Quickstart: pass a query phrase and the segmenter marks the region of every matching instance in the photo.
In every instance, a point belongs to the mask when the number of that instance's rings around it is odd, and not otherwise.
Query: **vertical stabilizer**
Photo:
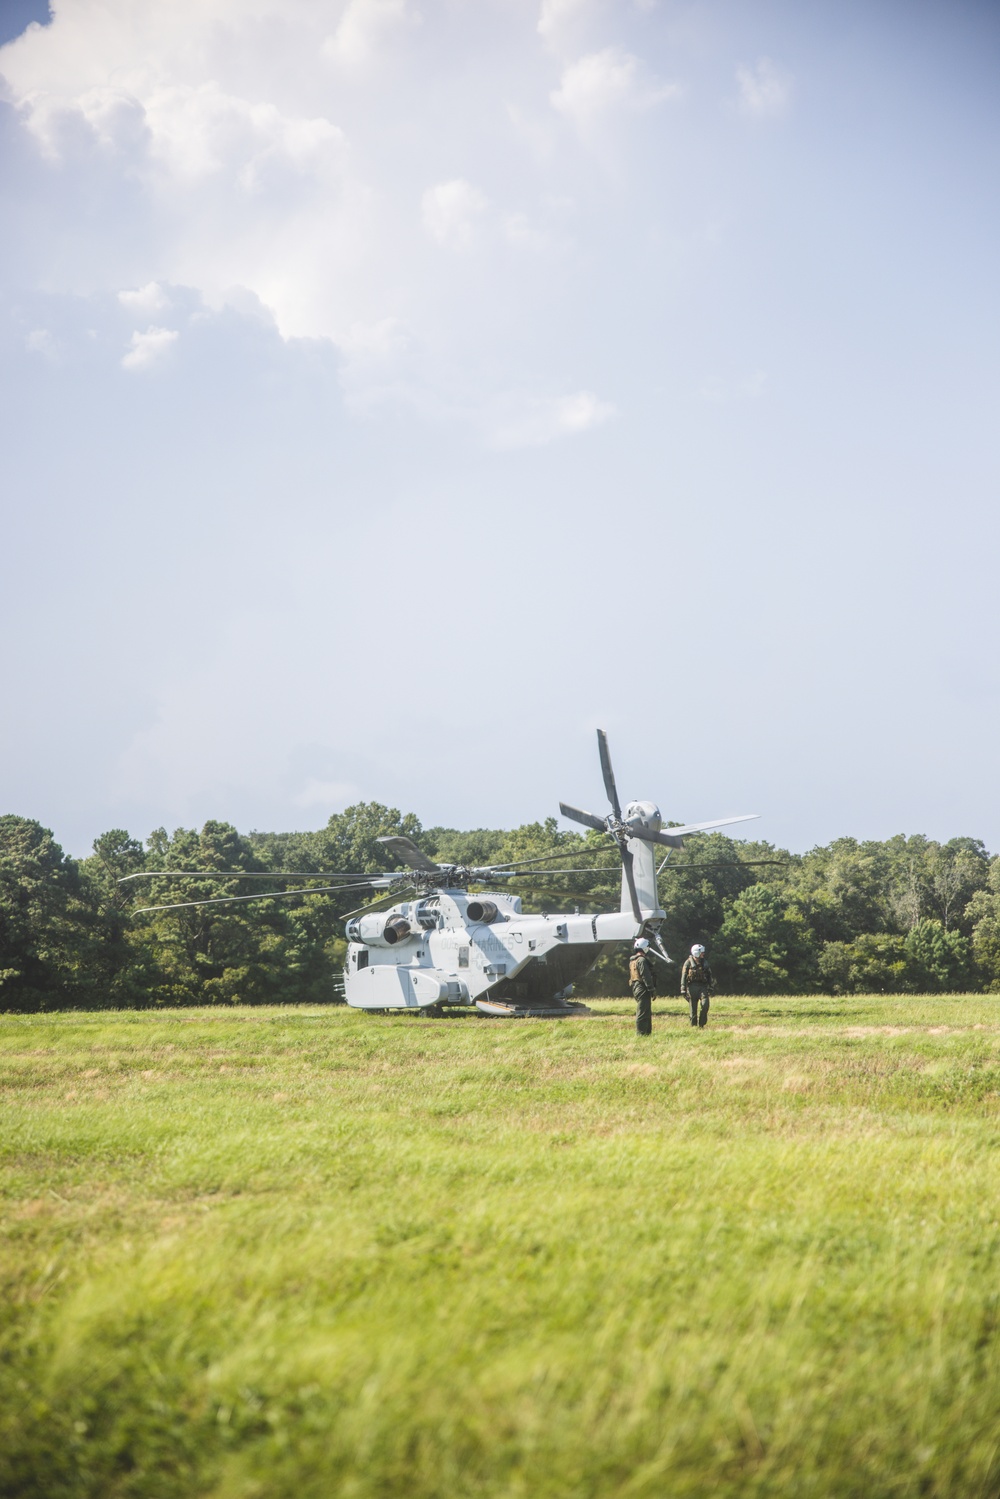
[[[662,918],[665,914],[659,905],[656,870],[656,846],[640,839],[629,838],[626,844],[633,857],[633,874],[639,903],[643,916]],[[632,904],[625,875],[623,870],[621,889],[621,910],[632,915]]]

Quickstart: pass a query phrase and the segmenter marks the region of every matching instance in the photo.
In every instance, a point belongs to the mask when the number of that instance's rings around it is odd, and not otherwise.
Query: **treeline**
[[[620,873],[615,852],[601,834],[560,833],[554,820],[510,830],[422,829],[416,817],[369,802],[334,815],[318,833],[242,834],[226,823],[152,833],[145,846],[121,829],[102,834],[85,860],[71,859],[40,823],[13,815],[0,817],[0,1009],[9,1011],[206,1004],[336,1002],[345,950],[343,919],[364,893],[291,894],[283,898],[137,914],[136,907],[251,893],[261,885],[248,879],[169,879],[170,870],[269,872],[280,892],[282,872],[381,871],[393,868],[377,838],[405,832],[437,861],[477,864],[523,859],[554,851],[574,868],[593,867],[592,874],[532,874],[515,883],[527,910],[608,910],[618,906]],[[665,944],[678,963],[694,940],[705,942],[723,990],[740,994],[1000,991],[1000,862],[975,838],[956,838],[942,844],[917,835],[867,843],[845,837],[801,855],[714,834],[692,837],[683,852],[671,854],[660,878]],[[587,993],[625,993],[624,957],[618,952],[605,956],[585,986]],[[148,876],[122,886],[122,875]]]

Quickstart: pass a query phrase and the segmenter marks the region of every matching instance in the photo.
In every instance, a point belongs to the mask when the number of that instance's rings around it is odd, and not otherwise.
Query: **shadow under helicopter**
[[[515,1009],[567,1003],[573,986],[591,971],[602,953],[616,949],[620,944],[575,944],[571,947],[555,949],[530,961],[515,977],[501,980],[489,990],[489,1000],[513,1006]],[[577,1014],[583,1011],[583,1006],[575,1006]]]

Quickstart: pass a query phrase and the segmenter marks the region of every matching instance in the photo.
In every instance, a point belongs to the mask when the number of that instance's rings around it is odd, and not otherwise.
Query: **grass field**
[[[660,1006],[652,1038],[635,1039],[626,1005],[598,1003],[595,1019],[561,1023],[362,1016],[342,1009],[0,1016],[3,1319],[0,1346],[0,1491],[5,1495],[258,1499],[605,1496],[997,1496],[1000,1483],[1000,998],[947,999],[718,1000],[707,1032],[691,1031],[677,1001]]]

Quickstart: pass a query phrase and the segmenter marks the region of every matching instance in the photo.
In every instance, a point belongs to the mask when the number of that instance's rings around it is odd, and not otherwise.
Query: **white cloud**
[[[566,30],[583,17],[590,7],[591,0],[542,0],[537,26],[538,33],[548,44],[558,41]]]
[[[131,347],[121,360],[122,367],[128,370],[145,370],[162,361],[167,352],[179,336],[177,332],[152,325],[144,332],[132,332]]]
[[[737,79],[739,91],[738,101],[740,110],[748,117],[760,119],[778,117],[786,112],[791,99],[791,79],[777,69],[769,59],[761,58],[754,69],[743,65],[737,69]]]
[[[661,85],[645,81],[639,58],[619,47],[613,46],[580,58],[565,68],[558,88],[549,96],[553,107],[585,131],[609,111],[623,108],[646,110],[680,94],[678,85]]]
[[[508,243],[517,249],[536,252],[548,249],[551,244],[551,238],[548,233],[535,227],[524,213],[517,213],[506,216],[503,226],[504,235]]]
[[[413,340],[407,329],[395,318],[387,317],[370,324],[355,322],[337,339],[341,353],[340,385],[349,409],[357,415],[386,400],[407,399],[406,385],[412,382],[412,373],[407,366]]]
[[[322,51],[324,56],[343,67],[354,68],[367,64],[377,55],[391,35],[417,19],[404,0],[350,0],[334,33],[324,41]]]
[[[140,288],[133,290],[123,290],[118,293],[118,300],[121,306],[128,311],[139,316],[152,316],[169,308],[169,300],[159,283],[152,281]]]
[[[198,179],[222,173],[234,175],[239,186],[248,191],[257,191],[275,168],[302,174],[321,174],[338,166],[344,133],[325,117],[305,118],[285,115],[273,103],[255,103],[223,91],[213,81],[196,87],[181,85],[152,89],[145,103],[145,119],[150,135],[150,154],[179,179]]]
[[[497,403],[491,413],[489,437],[493,446],[504,449],[542,446],[560,439],[580,434],[605,422],[616,413],[614,405],[600,400],[592,391],[583,390],[568,395],[544,398],[508,398]]]
[[[479,220],[489,203],[482,193],[462,178],[438,184],[425,192],[422,199],[422,221],[426,232],[437,243],[450,249],[465,250],[471,246]]]
[[[342,350],[348,357],[379,362],[394,358],[404,351],[408,343],[408,335],[396,318],[388,317],[371,324],[354,322],[338,341]]]
[[[60,346],[49,330],[45,329],[36,329],[29,332],[25,339],[25,346],[28,352],[38,354],[50,360],[55,361],[59,359],[61,351]]]
[[[435,32],[443,47],[429,74],[426,49],[415,47],[415,0],[218,0],[65,0],[51,25],[2,49],[2,69],[18,119],[50,155],[45,176],[69,220],[76,197],[63,186],[68,175],[110,207],[105,219],[73,222],[74,255],[57,253],[59,235],[46,238],[37,277],[62,294],[112,294],[137,331],[121,362],[131,374],[154,370],[176,341],[176,310],[189,305],[270,317],[283,339],[327,339],[339,348],[341,391],[354,414],[391,401],[425,421],[461,424],[487,434],[503,391],[574,384],[562,356],[549,368],[551,318],[571,276],[577,276],[582,217],[595,209],[577,183],[578,154],[551,105],[546,67],[532,75],[540,41],[529,23],[507,19],[511,45],[494,52],[469,46],[469,32]],[[612,48],[568,67],[557,99],[566,116],[585,123],[611,106],[641,110],[665,95],[631,54]],[[535,442],[573,429],[565,410],[551,406],[518,426]],[[596,0],[560,0],[541,29],[586,24]],[[519,112],[537,125],[537,173],[525,172],[525,133],[507,122]],[[413,173],[428,160],[427,187],[414,214]],[[393,70],[362,67],[364,59],[383,55],[392,41]],[[465,253],[462,275],[454,275],[453,257]],[[489,196],[476,174],[490,172]],[[429,9],[424,26],[441,25]]]
[[[226,91],[214,79],[193,83],[139,66],[124,69],[130,85],[103,83],[68,93],[39,89],[26,90],[19,101],[28,126],[50,159],[57,160],[89,139],[104,151],[118,156],[129,174],[137,176],[149,191],[162,193],[172,179],[187,184],[216,176],[230,177],[245,190],[254,191],[277,170],[295,174],[328,176],[341,165],[344,132],[324,116],[306,117],[284,112],[271,102],[253,100]]]

